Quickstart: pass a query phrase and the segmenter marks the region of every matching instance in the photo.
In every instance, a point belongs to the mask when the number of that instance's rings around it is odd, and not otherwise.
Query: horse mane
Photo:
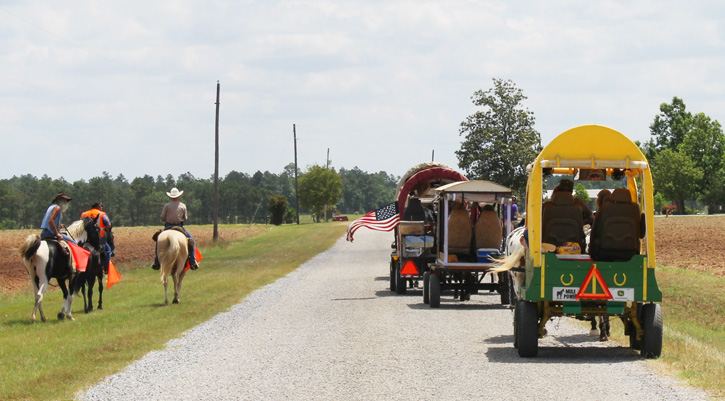
[[[66,227],[66,229],[71,238],[77,240],[82,237],[82,236],[85,232],[85,228],[83,222],[83,220],[78,220],[73,222],[70,226]]]

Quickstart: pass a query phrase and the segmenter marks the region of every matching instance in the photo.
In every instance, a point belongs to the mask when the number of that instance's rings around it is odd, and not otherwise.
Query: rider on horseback
[[[98,226],[100,229],[101,240],[104,246],[105,258],[103,268],[105,273],[108,273],[108,270],[111,258],[111,248],[107,241],[107,234],[111,229],[111,223],[107,213],[103,212],[103,204],[99,202],[92,203],[91,210],[86,211],[81,214],[81,219],[88,217],[95,219],[98,215],[102,216],[98,220]]]
[[[179,227],[192,242],[195,249],[195,241],[189,232],[183,227],[184,223],[188,220],[187,209],[185,204],[179,201],[179,197],[183,194],[184,191],[180,191],[175,187],[170,191],[165,194],[172,200],[162,207],[161,219],[165,224],[165,229],[169,229],[175,227]],[[190,249],[189,256],[189,266],[191,270],[195,270],[199,267],[196,261],[196,256],[194,251]],[[158,259],[158,247],[157,245],[155,260],[152,268],[156,270],[160,269],[160,263]]]
[[[58,242],[63,253],[68,256],[73,271],[75,271],[75,264],[72,258],[66,241],[76,243],[71,238],[59,232],[61,224],[62,213],[68,209],[68,202],[72,199],[62,192],[59,192],[55,197],[52,203],[47,209],[40,228],[42,229],[40,236],[42,240],[53,240]]]

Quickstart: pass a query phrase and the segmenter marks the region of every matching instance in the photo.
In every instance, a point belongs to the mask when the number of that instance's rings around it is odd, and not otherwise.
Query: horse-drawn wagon
[[[507,240],[507,259],[502,269],[512,268],[517,298],[514,316],[514,345],[521,357],[532,357],[538,354],[538,340],[546,334],[546,323],[553,317],[565,316],[587,319],[617,317],[621,319],[632,348],[640,351],[645,358],[660,357],[662,345],[662,312],[659,303],[663,299],[655,275],[655,260],[653,183],[649,164],[637,145],[621,133],[603,126],[588,125],[574,128],[561,134],[545,147],[530,166],[526,200],[526,229],[515,230]],[[543,189],[546,182],[562,177],[574,180],[605,180],[620,188],[614,190],[610,201],[605,201],[597,212],[588,236],[583,228],[582,208],[575,203],[570,190],[553,192],[550,201],[545,202]]]
[[[428,266],[435,258],[434,249],[436,245],[435,239],[436,225],[432,208],[432,204],[435,194],[434,189],[448,183],[468,180],[465,176],[443,163],[432,162],[418,164],[407,171],[399,180],[394,199],[398,202],[398,210],[403,211],[398,225],[395,229],[390,262],[390,289],[398,294],[406,294],[408,286],[413,286],[421,279]]]
[[[495,280],[491,268],[496,266],[493,259],[498,256],[501,248],[503,233],[502,222],[504,205],[512,203],[513,195],[510,189],[489,181],[470,181],[453,183],[437,188],[435,202],[438,214],[436,258],[429,266],[429,270],[424,273],[423,301],[433,308],[440,307],[441,292],[454,289],[456,299],[469,300],[471,294],[477,294],[480,290],[499,291],[503,305],[511,302],[512,286],[508,272],[501,273]],[[484,278],[491,273],[491,282],[485,283]]]

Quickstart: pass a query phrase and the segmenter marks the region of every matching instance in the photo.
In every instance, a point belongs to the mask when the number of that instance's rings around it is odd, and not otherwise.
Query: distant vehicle
[[[437,221],[435,217],[436,212],[432,204],[435,196],[435,188],[453,182],[468,181],[464,175],[443,163],[430,162],[416,165],[407,171],[399,180],[395,195],[398,205],[398,210],[402,211],[399,224],[394,231],[394,238],[390,261],[390,289],[398,294],[405,294],[408,288],[417,286],[428,266],[436,257],[435,251],[436,245],[435,235]]]
[[[498,273],[491,270],[496,264],[493,259],[499,256],[502,244],[503,234],[502,224],[504,204],[511,204],[514,196],[511,189],[489,181],[468,181],[449,184],[435,189],[436,195],[433,203],[439,211],[436,236],[435,258],[424,273],[423,302],[435,309],[440,306],[442,292],[453,290],[454,297],[462,301],[469,300],[471,294],[477,294],[482,290],[496,291],[501,295],[501,304],[510,304],[513,288],[509,271]],[[483,282],[486,276],[492,277],[489,283]]]

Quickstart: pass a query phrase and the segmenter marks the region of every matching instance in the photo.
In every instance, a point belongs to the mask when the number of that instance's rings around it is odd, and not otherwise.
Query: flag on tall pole
[[[353,242],[353,236],[357,229],[364,227],[374,230],[381,231],[389,231],[393,229],[398,225],[400,218],[398,207],[398,201],[389,204],[383,207],[370,212],[352,222],[348,228],[346,237],[347,241]]]

